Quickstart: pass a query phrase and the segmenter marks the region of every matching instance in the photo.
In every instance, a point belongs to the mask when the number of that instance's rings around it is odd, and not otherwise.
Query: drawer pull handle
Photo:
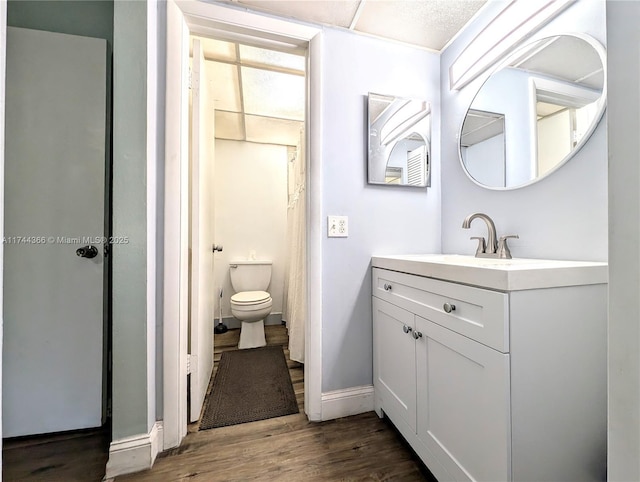
[[[404,333],[408,333],[412,332],[412,328],[406,325],[404,325],[403,328]]]
[[[444,303],[443,308],[446,313],[450,313],[453,311],[455,311],[456,307],[454,304],[448,303]]]
[[[422,337],[424,335],[421,332],[417,331],[415,332],[413,332],[413,336],[417,341],[417,339]]]
[[[387,291],[391,291],[392,287],[392,285],[390,284],[385,283],[384,286],[384,290]]]

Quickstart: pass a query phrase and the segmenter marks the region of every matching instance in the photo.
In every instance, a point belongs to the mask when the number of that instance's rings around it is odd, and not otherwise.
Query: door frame
[[[167,21],[165,159],[164,250],[163,361],[163,449],[177,447],[187,432],[187,391],[188,285],[188,89],[189,34],[195,34],[236,42],[253,43],[257,40],[266,47],[287,47],[307,52],[307,107],[306,111],[307,213],[306,239],[307,243],[307,316],[305,330],[305,412],[311,421],[321,421],[322,377],[321,343],[322,339],[322,254],[321,115],[320,83],[321,79],[321,28],[254,13],[228,5],[223,6],[191,0],[167,0]]]

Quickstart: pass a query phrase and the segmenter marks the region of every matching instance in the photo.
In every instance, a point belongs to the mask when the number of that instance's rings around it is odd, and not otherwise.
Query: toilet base
[[[264,330],[264,320],[260,320],[255,322],[247,322],[243,321],[241,327],[240,338],[238,346],[239,349],[245,349],[261,347],[266,345],[266,342]]]

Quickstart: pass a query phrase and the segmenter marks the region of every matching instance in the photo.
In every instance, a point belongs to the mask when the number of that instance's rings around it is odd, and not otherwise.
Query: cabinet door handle
[[[456,307],[455,305],[447,302],[448,303],[444,303],[443,308],[446,313],[450,313],[453,311],[455,311]]]
[[[422,337],[424,335],[420,332],[418,331],[414,331],[416,332],[413,332],[413,336],[417,341],[417,339]]]
[[[406,325],[404,325],[403,328],[404,333],[408,333],[412,332],[412,328]]]
[[[392,285],[390,284],[385,283],[384,286],[383,285],[385,291],[391,291],[392,287]]]

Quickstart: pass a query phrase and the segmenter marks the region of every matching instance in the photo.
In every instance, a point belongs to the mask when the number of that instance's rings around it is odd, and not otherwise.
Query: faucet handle
[[[471,240],[476,239],[478,240],[478,246],[476,252],[476,257],[480,254],[484,254],[486,250],[486,242],[484,237],[483,237],[477,236],[479,237],[470,237]]]
[[[520,239],[518,235],[506,235],[499,238],[498,249],[498,257],[504,259],[510,259],[512,258],[509,247],[508,248],[507,241],[510,238]]]

